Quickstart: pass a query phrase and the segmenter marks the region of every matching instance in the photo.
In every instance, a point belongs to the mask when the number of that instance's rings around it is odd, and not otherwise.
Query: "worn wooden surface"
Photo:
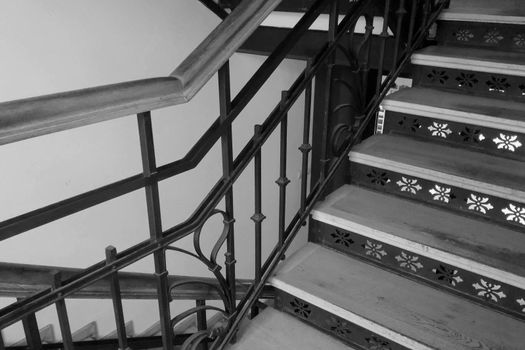
[[[232,55],[233,55],[246,39],[257,29],[259,25],[273,10],[282,0],[252,0],[250,1],[242,1],[228,17],[222,22],[218,26],[172,73],[171,76],[176,78],[182,83],[183,93],[186,99],[191,99]]]
[[[0,145],[42,135],[130,115],[187,102],[194,96],[254,31],[268,14],[278,5],[281,0],[254,0],[243,2],[187,57],[170,76],[115,84],[43,96],[0,103]]]
[[[53,273],[60,272],[64,280],[81,273],[82,269],[10,263],[0,263],[0,296],[9,297],[26,297],[50,287]],[[124,299],[158,299],[156,280],[154,274],[125,272],[119,272],[119,278],[122,295]],[[172,299],[219,299],[218,293],[210,287],[195,283],[182,286],[172,292]],[[104,299],[111,298],[109,277],[99,281],[75,293],[67,298],[97,298]],[[244,296],[248,288],[249,280],[238,280],[237,292],[239,298]],[[186,280],[192,277],[170,275],[169,284]],[[199,280],[218,285],[217,281],[213,278],[196,278]],[[267,288],[264,294],[268,297],[273,293]]]
[[[471,190],[518,202],[525,202],[525,163],[517,161],[458,148],[415,140],[407,137],[390,135],[375,135],[354,148],[350,153],[350,161],[414,176]]]
[[[518,102],[507,100],[495,99],[471,95],[465,95],[429,88],[414,87],[409,89],[402,89],[397,92],[390,95],[382,102],[382,106],[387,110],[453,121],[468,124],[478,125],[501,130],[507,130],[515,132],[525,133],[525,104]]]
[[[525,11],[519,6],[514,7],[488,8],[457,7],[457,8],[452,7],[448,10],[442,12],[439,17],[440,20],[470,22],[492,23],[511,24],[521,25],[525,24]]]
[[[428,206],[409,200],[346,184],[317,206],[311,215],[315,219],[418,254],[442,261],[449,264],[525,289],[525,235],[521,232],[512,230],[489,222],[472,219],[444,210]]]
[[[286,261],[271,282],[275,286],[308,302],[322,307],[339,316],[412,349],[466,350],[479,349],[506,350],[522,350],[525,339],[525,323],[508,316],[495,312],[456,296],[437,290],[348,257],[317,245],[310,243]]]
[[[501,74],[520,76],[525,76],[525,53],[503,51],[466,47],[442,46],[430,46],[413,54],[411,60],[412,64],[460,69]]]
[[[271,308],[267,308],[253,320],[245,320],[238,334],[238,341],[226,349],[233,350],[295,350],[352,350],[352,349],[334,338],[304,323],[290,315],[284,313]]]

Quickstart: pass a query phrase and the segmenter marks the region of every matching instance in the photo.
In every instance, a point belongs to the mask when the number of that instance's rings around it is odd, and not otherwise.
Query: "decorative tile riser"
[[[280,310],[295,316],[307,323],[337,338],[353,347],[358,347],[359,349],[376,350],[409,350],[409,349],[373,333],[366,329],[341,318],[331,313],[312,304],[287,293],[281,290],[276,290],[276,308]]]
[[[311,226],[310,240],[349,255],[360,258],[405,276],[457,294],[482,304],[525,320],[525,290],[501,282],[416,253],[369,238],[350,231],[321,222],[313,220]]]
[[[469,47],[520,52],[525,52],[525,26],[509,24],[487,23],[451,21],[440,21],[438,24],[438,34],[437,38],[439,44]]]
[[[480,151],[502,157],[519,160],[525,160],[525,134],[518,133],[495,129],[482,126],[427,117],[391,111],[387,111],[383,123],[383,133],[387,134],[392,133],[413,136],[435,142],[447,143]]]
[[[468,215],[473,215],[511,226],[525,232],[525,204],[516,202],[475,191],[413,176],[358,163],[351,163],[351,181],[356,184],[384,192],[421,201],[455,211],[460,211]]]
[[[525,103],[525,77],[474,71],[435,66],[414,66],[414,86],[418,86],[436,88],[452,91],[456,91],[461,93],[500,99],[510,99]]]

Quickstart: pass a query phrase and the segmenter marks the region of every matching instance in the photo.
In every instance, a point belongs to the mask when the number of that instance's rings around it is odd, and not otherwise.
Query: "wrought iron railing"
[[[0,104],[0,143],[7,143],[78,126],[136,113],[137,117],[143,165],[143,173],[0,223],[0,239],[5,239],[141,188],[145,189],[151,238],[119,253],[111,247],[106,250],[106,259],[78,273],[65,277],[57,273],[51,286],[0,310],[0,330],[19,321],[23,321],[29,347],[41,348],[34,312],[56,304],[64,349],[73,349],[77,345],[72,341],[65,299],[104,280],[112,300],[118,332],[118,348],[125,349],[131,345],[124,327],[120,270],[147,256],[153,255],[155,266],[154,280],[159,308],[163,348],[168,349],[181,341],[185,350],[199,346],[223,349],[234,337],[241,322],[250,311],[255,317],[263,288],[317,202],[324,194],[338,172],[352,146],[359,142],[375,116],[381,101],[405,67],[412,52],[424,43],[429,28],[447,4],[446,0],[359,0],[348,3],[343,20],[339,24],[339,3],[333,0],[312,0],[309,10],[232,100],[230,94],[229,57],[280,1],[242,1],[225,20],[170,77],[133,82]],[[219,75],[220,115],[184,158],[162,166],[156,165],[150,110],[184,102],[191,98],[216,71]],[[234,159],[232,148],[232,124],[320,14],[328,9],[330,17],[326,42],[289,89],[283,92],[281,100],[262,124],[255,126],[254,134]],[[221,144],[223,174],[189,218],[180,224],[162,231],[158,182],[193,169],[217,142]],[[254,189],[255,263],[253,280],[239,293],[235,265],[233,184],[253,161],[254,167]],[[262,261],[261,226],[265,217],[261,210],[261,148],[278,128],[280,135],[280,157],[278,226],[279,240],[266,260]],[[302,146],[300,206],[291,220],[286,220],[286,187],[289,182],[286,171],[288,112],[304,91],[305,97]],[[188,254],[203,264],[214,274],[215,282],[198,278],[173,282],[167,269],[166,254]],[[170,313],[170,302],[179,289],[190,284],[205,286],[207,294],[212,289],[222,302],[221,308],[206,304],[206,294],[195,295],[196,306],[174,317]],[[212,215],[223,218],[222,233],[208,256],[201,249],[201,230]],[[200,321],[199,332],[182,338],[171,331],[175,324],[194,313]],[[312,81],[317,75],[316,86],[324,84],[324,96],[323,113],[311,117]],[[205,319],[207,310],[224,314],[226,326],[207,330]],[[174,242],[193,234],[194,252],[173,246]],[[373,36],[374,15],[379,13],[383,16],[383,24],[377,40]],[[365,17],[366,27],[363,35],[355,35],[355,27],[360,17]],[[354,96],[350,104],[337,93],[337,89],[346,89]],[[341,67],[356,79],[349,83],[337,75]],[[218,262],[218,251],[226,246],[225,263]],[[316,165],[317,171],[308,179],[309,162]],[[343,120],[333,118],[343,110],[347,111]],[[311,140],[312,124],[318,138]],[[216,208],[224,200],[224,211]],[[389,44],[394,46],[394,52],[386,50]],[[324,82],[318,76],[325,69]],[[316,150],[311,158],[312,146]]]

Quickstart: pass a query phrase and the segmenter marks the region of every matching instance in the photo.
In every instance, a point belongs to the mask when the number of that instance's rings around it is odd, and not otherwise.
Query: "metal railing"
[[[159,307],[163,349],[169,349],[179,341],[185,350],[197,347],[223,349],[233,339],[240,324],[250,310],[254,317],[258,311],[257,304],[267,280],[283,257],[317,201],[321,199],[352,146],[361,140],[363,133],[373,120],[381,101],[406,65],[413,51],[423,43],[429,28],[448,1],[412,0],[360,0],[352,2],[340,24],[338,0],[314,0],[309,9],[233,99],[230,95],[229,58],[280,1],[255,0],[242,2],[170,77],[121,84],[0,104],[0,143],[5,143],[131,114],[137,114],[143,169],[142,173],[8,220],[0,223],[0,240],[5,239],[141,188],[145,190],[150,232],[150,238],[120,253],[110,246],[106,251],[106,259],[82,271],[66,277],[56,274],[51,286],[0,310],[0,330],[22,320],[30,348],[42,348],[34,313],[54,303],[57,308],[64,349],[73,349],[76,345],[71,339],[67,309],[64,300],[103,280],[112,300],[118,332],[118,348],[125,349],[132,345],[125,331],[122,307],[122,281],[120,270],[147,256],[153,255],[155,267],[154,282]],[[189,100],[216,72],[218,73],[220,110],[218,118],[184,157],[160,167],[156,165],[151,110]],[[326,42],[289,89],[283,92],[280,101],[261,125],[255,125],[253,135],[234,159],[232,148],[232,124],[319,15],[328,9],[331,18]],[[162,231],[160,217],[159,182],[195,168],[213,146],[219,143],[222,150],[222,175],[190,217],[176,226]],[[252,162],[254,166],[254,197],[255,263],[253,280],[243,283],[243,292],[239,293],[235,265],[233,184]],[[264,262],[261,253],[261,225],[265,217],[261,210],[261,149],[276,130],[280,133],[280,172],[276,182],[279,189],[278,228],[279,240]],[[291,220],[286,221],[287,149],[288,112],[303,92],[305,96],[302,146],[300,206]],[[173,282],[167,269],[166,255],[174,252],[190,255],[206,266],[214,274],[215,282],[196,278]],[[179,289],[190,284],[205,286],[207,291],[213,290],[223,303],[221,307],[207,305],[204,297],[195,297],[196,306],[174,317],[170,313],[170,302]],[[173,325],[194,313],[203,321],[208,310],[224,314],[225,327],[207,329],[205,322],[200,322],[199,332],[182,339],[172,332]],[[222,233],[208,256],[201,248],[201,230],[211,216],[220,216],[223,220]],[[338,84],[352,91],[359,103],[343,125],[333,125],[333,115],[348,105],[336,99],[334,92]],[[324,113],[311,116],[312,80],[325,68]],[[374,16],[382,12],[383,26],[378,39],[378,58],[375,68],[371,66]],[[312,146],[311,131],[315,118],[321,126],[320,157],[311,157]],[[336,77],[336,69],[341,66],[358,77],[356,86]],[[187,251],[171,244],[193,234],[194,251]],[[355,35],[354,30],[360,17],[365,17],[366,29],[364,35]],[[309,161],[320,164],[318,173],[307,179]],[[218,252],[225,245],[225,263],[218,262]],[[393,39],[395,50],[390,58],[386,48]],[[225,210],[216,209],[224,199]],[[384,67],[388,57],[391,66]],[[351,42],[347,47],[341,44],[345,41]]]

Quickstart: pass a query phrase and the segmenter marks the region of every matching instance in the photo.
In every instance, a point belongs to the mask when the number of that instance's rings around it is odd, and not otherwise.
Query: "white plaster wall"
[[[0,0],[0,102],[38,95],[169,74],[220,21],[196,0],[111,0],[107,1],[73,0]],[[24,141],[0,147],[0,221],[141,172],[141,167],[136,118],[132,116]],[[137,191],[4,241],[0,242],[0,261],[65,266],[86,267],[103,259],[105,246],[112,245],[122,250],[148,238],[144,191]],[[217,81],[215,76],[191,103],[152,112],[158,165],[176,160],[185,154],[218,115]],[[193,172],[160,183],[163,227],[168,228],[182,221],[193,211],[221,174],[220,148],[216,146]],[[262,121],[279,100],[281,90],[289,87],[305,65],[300,61],[286,61],[234,125],[234,146],[236,154],[253,133],[253,124]],[[250,278],[253,268],[253,223],[248,219],[253,213],[253,173],[251,165],[235,187],[238,275]],[[264,245],[267,253],[275,241],[277,205],[278,144],[273,142],[264,148],[264,210],[266,215]],[[300,154],[297,149],[301,142],[303,100],[290,112],[289,176],[292,181],[288,193],[290,206],[288,216],[297,208],[300,176]],[[109,301],[68,301],[72,330],[76,329],[96,319],[102,335],[114,329]],[[125,314],[139,332],[156,321],[156,302],[140,301],[125,301]],[[232,86],[234,95],[263,61],[261,57],[237,54],[231,60]],[[169,256],[170,274],[207,274],[207,270],[191,259]],[[41,326],[57,320],[53,308],[37,313]],[[9,342],[22,337],[21,326],[15,325],[3,332]],[[153,272],[152,259],[145,259],[127,270]],[[207,225],[210,237],[221,232],[215,228],[221,223],[216,220]],[[14,300],[2,299],[0,305],[6,305]],[[271,140],[278,140],[278,133]]]

